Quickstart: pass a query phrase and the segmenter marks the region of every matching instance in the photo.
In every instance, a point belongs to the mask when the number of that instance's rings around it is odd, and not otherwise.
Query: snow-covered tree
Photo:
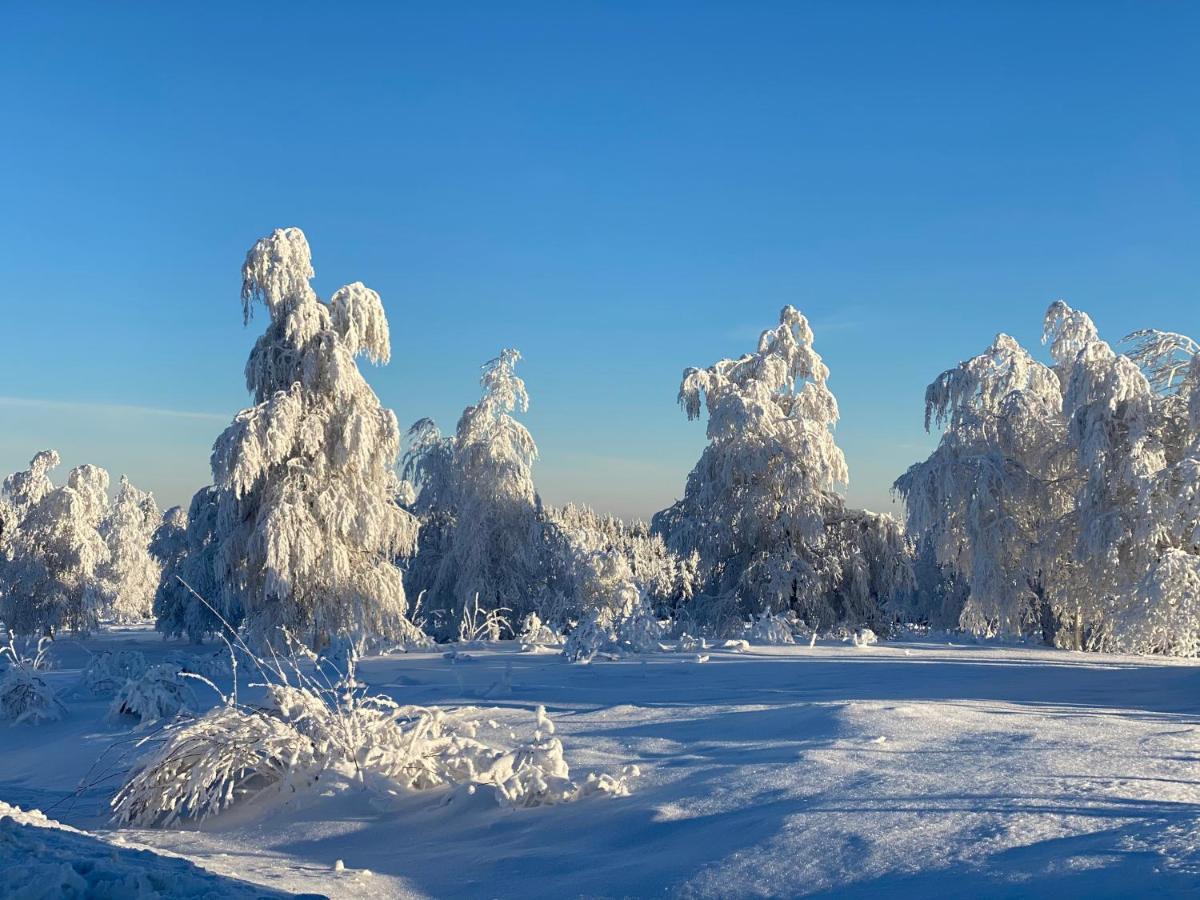
[[[1046,312],[1043,332],[1055,365],[1044,367],[1005,335],[998,338],[988,352],[943,374],[927,391],[925,416],[945,426],[939,447],[929,459],[912,467],[895,485],[908,502],[909,529],[968,592],[961,624],[985,633],[1037,633],[1062,647],[1193,654],[1200,652],[1200,504],[1195,486],[1200,475],[1200,364],[1195,360],[1196,344],[1184,335],[1144,329],[1126,337],[1124,355],[1102,340],[1089,316],[1058,300]]]
[[[401,485],[393,469],[400,446],[395,414],[383,407],[358,369],[355,358],[363,354],[373,363],[386,363],[391,356],[388,323],[378,294],[358,282],[340,288],[325,302],[311,288],[313,273],[309,244],[300,229],[288,227],[263,238],[249,251],[243,269],[243,313],[247,323],[260,303],[271,319],[249,356],[245,378],[256,405],[242,411],[215,443],[212,458],[214,515],[192,515],[189,520],[189,544],[212,550],[212,583],[191,585],[217,606],[232,623],[243,617],[247,632],[258,639],[275,640],[282,625],[318,644],[341,632],[419,641],[422,637],[406,618],[407,598],[395,557],[409,552],[417,535],[417,521],[394,500]],[[169,586],[160,596],[158,614],[169,632],[195,619],[190,601],[175,605],[170,598],[192,597]]]
[[[628,577],[649,610],[664,618],[672,618],[694,595],[699,555],[681,557],[668,548],[661,535],[655,533],[643,522],[626,523],[614,516],[600,514],[586,506],[568,504],[560,508],[547,509],[547,546],[550,557],[550,595],[545,613],[551,623],[562,627],[569,619],[578,619],[594,609],[602,593],[594,584],[595,564],[612,554],[623,558]],[[616,606],[619,592],[614,590],[599,605]]]
[[[1200,644],[1196,583],[1200,582],[1200,548],[1195,541],[1200,520],[1190,498],[1200,466],[1197,429],[1190,413],[1196,384],[1195,343],[1182,335],[1144,330],[1125,338],[1131,353],[1122,355],[1100,339],[1090,319],[1059,301],[1048,309],[1045,326],[1065,387],[1064,407],[1070,411],[1069,445],[1075,452],[1084,477],[1072,515],[1075,537],[1071,566],[1063,567],[1062,590],[1077,613],[1067,646],[1195,654]]]
[[[155,594],[163,567],[150,551],[151,540],[162,522],[162,516],[152,495],[135,487],[126,477],[122,475],[118,493],[99,529],[109,549],[109,560],[99,569],[104,601],[100,613],[101,618],[122,622],[142,621],[150,617]]]
[[[1001,333],[984,353],[941,374],[926,390],[926,429],[935,424],[944,429],[938,448],[927,460],[911,467],[894,485],[906,502],[909,532],[930,544],[939,563],[971,586],[961,623],[979,633],[1024,633],[1041,628],[1046,599],[1044,540],[1049,540],[1048,524],[1057,521],[1070,510],[1076,485],[1074,461],[1065,444],[1066,429],[1059,378],[1053,370],[1035,360],[1009,336]]]
[[[531,475],[538,448],[528,430],[512,414],[527,409],[528,397],[523,380],[514,372],[521,353],[507,348],[483,366],[481,401],[465,408],[452,439],[442,437],[430,420],[421,420],[410,431],[410,450],[406,456],[405,473],[420,489],[415,503],[427,535],[409,569],[412,588],[426,591],[426,608],[444,611],[447,625],[455,625],[465,610],[477,603],[483,610],[508,609],[516,620],[538,609],[545,590],[546,571],[543,512]]]
[[[162,571],[153,606],[157,629],[170,637],[186,637],[196,642],[223,630],[222,619],[235,628],[243,619],[239,598],[224,595],[217,577],[219,491],[209,485],[195,492],[185,516],[178,507],[168,514],[153,538],[152,551],[162,562]],[[221,601],[226,602],[219,614],[214,610]]]
[[[841,542],[857,540],[858,530],[840,524],[847,511],[835,488],[849,480],[845,459],[831,432],[839,417],[836,400],[826,385],[829,371],[813,347],[813,333],[806,318],[790,305],[781,310],[778,326],[762,332],[756,352],[684,373],[678,399],[691,420],[707,409],[709,443],[687,481],[684,499],[655,516],[654,527],[680,555],[698,552],[703,590],[696,611],[717,630],[733,630],[754,615],[791,609],[814,625],[873,618],[894,592],[907,588],[907,564],[878,569],[901,574],[901,583],[872,583],[865,589],[870,603],[853,609],[843,602],[861,600],[861,590],[845,590],[846,562],[861,552]],[[887,546],[904,546],[897,524],[881,516],[874,527],[891,533]]]
[[[70,471],[66,485],[55,488],[48,475],[60,460],[55,451],[42,451],[33,458],[30,469],[10,476],[5,480],[3,492],[13,524],[5,537],[0,558],[0,620],[17,633],[31,633],[51,629],[87,630],[97,625],[101,596],[98,569],[109,561],[109,550],[99,530],[107,509],[108,473],[94,465],[81,465]]]
[[[150,554],[159,565],[160,573],[170,570],[174,572],[188,553],[187,536],[188,514],[180,505],[170,508],[163,513],[160,522],[151,536],[148,546]]]

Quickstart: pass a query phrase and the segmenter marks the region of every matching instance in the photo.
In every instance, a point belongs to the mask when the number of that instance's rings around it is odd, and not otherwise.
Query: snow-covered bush
[[[868,628],[864,628],[856,631],[852,637],[852,642],[856,648],[866,648],[874,645],[878,643],[878,637],[872,629]]]
[[[103,597],[97,571],[109,560],[109,550],[99,530],[107,508],[108,473],[96,466],[82,465],[72,470],[64,487],[54,487],[48,474],[60,461],[55,451],[42,451],[32,459],[30,469],[7,477],[3,489],[10,525],[6,527],[0,561],[0,619],[9,628],[24,635],[62,628],[84,631],[96,626]]]
[[[91,657],[82,675],[82,683],[84,688],[94,695],[101,696],[113,695],[132,679],[140,679],[146,672],[148,667],[144,654],[134,650],[119,650],[117,651],[103,651]]]
[[[618,778],[589,776],[583,783],[571,781],[562,746],[542,708],[538,709],[531,739],[508,748],[481,739],[481,723],[467,709],[454,712],[401,705],[385,696],[369,694],[355,678],[353,658],[344,677],[331,686],[320,677],[304,674],[296,655],[275,667],[262,659],[257,662],[268,678],[269,705],[249,708],[233,698],[196,719],[171,725],[112,801],[117,822],[143,826],[172,824],[181,819],[203,820],[241,801],[264,803],[310,789],[319,779],[327,787],[358,785],[386,794],[460,785],[491,786],[499,803],[511,806],[530,806],[574,800],[594,793],[625,794],[635,767]],[[314,664],[317,657],[293,644],[293,649]]]
[[[571,662],[589,662],[602,652],[608,650],[615,650],[618,639],[615,614],[610,608],[592,609],[572,630],[563,644],[563,656]]]
[[[191,716],[196,708],[196,697],[185,676],[176,665],[161,664],[149,667],[140,677],[132,678],[120,689],[110,705],[109,714],[114,720],[126,715],[140,719],[143,725],[162,720],[169,720],[181,715]]]
[[[401,484],[394,470],[400,439],[395,414],[383,407],[359,370],[355,359],[362,354],[375,364],[390,359],[389,325],[378,294],[358,282],[340,288],[325,302],[313,291],[311,254],[305,235],[298,228],[278,229],[251,247],[242,270],[242,309],[247,322],[260,302],[271,319],[250,353],[245,379],[256,405],[239,413],[215,444],[211,460],[214,483],[210,493],[189,517],[188,543],[203,565],[212,567],[197,580],[182,576],[196,592],[212,599],[222,617],[258,641],[273,639],[282,625],[296,630],[312,646],[322,646],[334,634],[374,635],[412,642],[425,640],[406,617],[407,601],[401,574],[393,560],[413,550],[418,522],[395,501]],[[157,616],[166,631],[204,632],[211,623],[193,602],[192,592],[168,587],[159,593]]]
[[[521,627],[517,635],[517,640],[528,645],[555,645],[563,643],[563,636],[554,629],[542,622],[541,618],[535,613],[529,613],[522,622]]]
[[[660,649],[659,642],[663,636],[662,626],[635,583],[626,557],[615,550],[576,553],[576,591],[579,605],[586,611],[564,642],[563,654],[571,661],[588,662],[601,652],[614,654],[630,652],[637,653],[654,652]]]
[[[31,657],[22,654],[16,646],[15,638],[10,632],[8,643],[0,649],[0,659],[7,663],[7,667],[0,675],[0,716],[15,725],[23,723],[38,724],[60,720],[66,713],[66,708],[53,689],[38,675],[38,671],[45,667],[49,641],[44,638],[40,640],[35,656]]]
[[[764,614],[757,617],[751,622],[747,632],[747,638],[753,644],[770,646],[795,644],[793,630],[796,624],[795,615],[788,613],[782,614]]]
[[[847,510],[835,487],[848,482],[848,467],[831,431],[839,418],[837,402],[826,384],[830,372],[813,347],[813,333],[806,318],[790,305],[781,310],[778,326],[762,332],[756,352],[684,372],[678,399],[691,420],[707,409],[709,443],[688,479],[683,499],[654,517],[653,527],[682,558],[698,553],[698,589],[688,617],[715,633],[736,637],[751,616],[793,610],[814,626],[876,619],[895,596],[912,590],[908,547],[896,526],[882,517]],[[867,529],[857,527],[862,521],[880,519]],[[890,534],[889,540],[877,540],[879,533]]]

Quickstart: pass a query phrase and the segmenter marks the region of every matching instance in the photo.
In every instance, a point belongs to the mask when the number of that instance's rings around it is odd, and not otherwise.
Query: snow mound
[[[795,644],[793,633],[793,619],[787,615],[779,614],[764,614],[753,621],[748,630],[748,637],[750,642],[757,645],[776,646]]]
[[[0,870],[4,871],[4,895],[31,900],[78,897],[99,900],[125,900],[129,898],[160,898],[166,900],[205,900],[209,898],[277,898],[287,896],[266,887],[248,885],[210,873],[181,858],[163,856],[153,852],[119,847],[47,817],[38,810],[27,811],[0,801]]]

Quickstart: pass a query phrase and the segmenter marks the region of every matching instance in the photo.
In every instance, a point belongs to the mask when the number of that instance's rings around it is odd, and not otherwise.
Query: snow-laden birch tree
[[[985,352],[941,374],[925,391],[925,426],[944,429],[938,447],[928,459],[911,467],[894,485],[906,502],[908,529],[913,536],[930,543],[939,563],[971,587],[962,615],[962,626],[979,633],[1025,633],[1042,628],[1047,603],[1046,566],[1046,542],[1051,539],[1050,527],[1071,509],[1077,484],[1073,458],[1067,448],[1061,384],[1056,372],[1035,360],[1009,335],[999,334]]]
[[[151,540],[162,522],[162,516],[152,495],[135,487],[126,476],[121,476],[118,493],[100,527],[109,551],[109,559],[99,570],[104,604],[99,612],[102,619],[123,623],[143,621],[150,617],[163,566],[150,552]]]
[[[453,438],[443,438],[429,419],[419,421],[410,431],[410,446],[403,471],[419,488],[416,504],[428,537],[409,569],[414,586],[426,591],[426,608],[444,613],[443,629],[455,629],[465,610],[477,606],[485,610],[508,609],[514,618],[539,609],[546,578],[542,507],[531,476],[538,449],[530,433],[512,414],[528,409],[528,391],[514,369],[521,357],[517,350],[507,348],[481,368],[482,399],[463,410]]]
[[[935,548],[938,560],[968,587],[962,625],[981,633],[1034,633],[1066,648],[1200,654],[1200,503],[1195,485],[1200,474],[1200,369],[1193,340],[1177,334],[1144,329],[1126,337],[1124,355],[1102,340],[1090,317],[1060,301],[1049,306],[1044,321],[1044,341],[1049,344],[1054,367],[1041,366],[1009,337],[1001,335],[988,352],[945,373],[926,392],[926,417],[945,427],[938,448],[929,459],[912,467],[895,485],[907,501],[910,532]]]
[[[761,613],[792,610],[814,625],[873,620],[892,594],[906,589],[910,574],[903,537],[893,519],[848,511],[835,487],[849,481],[845,457],[833,438],[833,428],[839,418],[837,402],[826,383],[830,372],[813,347],[813,333],[805,316],[789,305],[780,312],[779,325],[762,333],[756,352],[685,371],[678,397],[690,420],[707,410],[709,443],[687,481],[684,498],[655,517],[654,527],[681,556],[698,552],[703,596],[697,598],[700,616],[719,630],[728,630]],[[867,567],[858,540],[869,534],[875,553],[886,547],[900,556],[897,566]],[[847,579],[856,573],[887,575],[884,581],[853,588]]]
[[[1144,329],[1125,338],[1131,352],[1121,355],[1100,338],[1089,318],[1060,301],[1050,306],[1045,319],[1045,334],[1052,347],[1065,388],[1065,408],[1070,411],[1069,441],[1084,477],[1072,517],[1076,537],[1071,566],[1064,566],[1062,588],[1077,614],[1067,646],[1197,655],[1200,651],[1200,547],[1196,546],[1200,517],[1194,503],[1196,474],[1200,473],[1200,432],[1192,415],[1197,379],[1196,343],[1181,335]]]
[[[28,634],[63,628],[79,631],[95,627],[102,602],[98,571],[109,560],[109,550],[99,530],[107,509],[108,473],[94,465],[81,465],[70,471],[66,484],[56,488],[48,475],[61,461],[55,451],[43,451],[34,456],[29,469],[7,477],[2,491],[13,522],[4,540],[0,560],[0,621],[15,632]]]
[[[212,538],[216,602],[232,621],[243,615],[246,632],[261,640],[277,640],[283,626],[317,645],[339,632],[417,641],[423,638],[407,619],[407,598],[395,557],[410,552],[417,534],[417,521],[394,500],[400,485],[393,468],[399,452],[399,431],[394,414],[382,406],[356,366],[360,355],[379,365],[391,356],[388,323],[378,293],[357,282],[340,288],[325,302],[311,288],[313,273],[309,244],[300,229],[287,227],[262,238],[250,249],[242,270],[244,319],[250,321],[257,304],[265,308],[271,320],[249,356],[245,378],[256,405],[242,411],[215,443],[212,458],[216,512]],[[199,515],[189,520],[189,543],[204,544],[209,517]],[[160,602],[159,618],[179,622],[175,610]]]

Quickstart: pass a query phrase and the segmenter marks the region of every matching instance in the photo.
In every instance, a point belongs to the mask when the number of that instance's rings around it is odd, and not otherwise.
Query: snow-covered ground
[[[1033,648],[928,643],[767,647],[741,652],[674,653],[573,666],[555,654],[521,653],[515,645],[494,645],[447,659],[441,651],[365,659],[359,674],[375,688],[407,703],[497,708],[486,716],[525,729],[539,703],[553,716],[574,773],[641,767],[630,797],[593,796],[564,806],[502,809],[489,791],[428,791],[387,801],[358,790],[306,798],[261,820],[232,811],[197,830],[113,829],[105,808],[128,764],[131,725],[107,720],[108,699],[71,695],[87,656],[78,644],[63,639],[54,650],[59,666],[47,679],[67,697],[68,718],[40,726],[0,727],[0,799],[89,832],[51,830],[0,809],[0,865],[37,861],[44,872],[66,863],[108,885],[141,869],[148,892],[171,896],[274,896],[273,890],[330,896],[880,896],[1194,896],[1200,888],[1200,667],[1186,662],[1078,654]],[[141,648],[152,662],[184,647],[134,629],[90,638],[88,649]],[[45,874],[25,880],[26,896],[59,896]],[[135,852],[144,847],[163,852],[168,859]]]

